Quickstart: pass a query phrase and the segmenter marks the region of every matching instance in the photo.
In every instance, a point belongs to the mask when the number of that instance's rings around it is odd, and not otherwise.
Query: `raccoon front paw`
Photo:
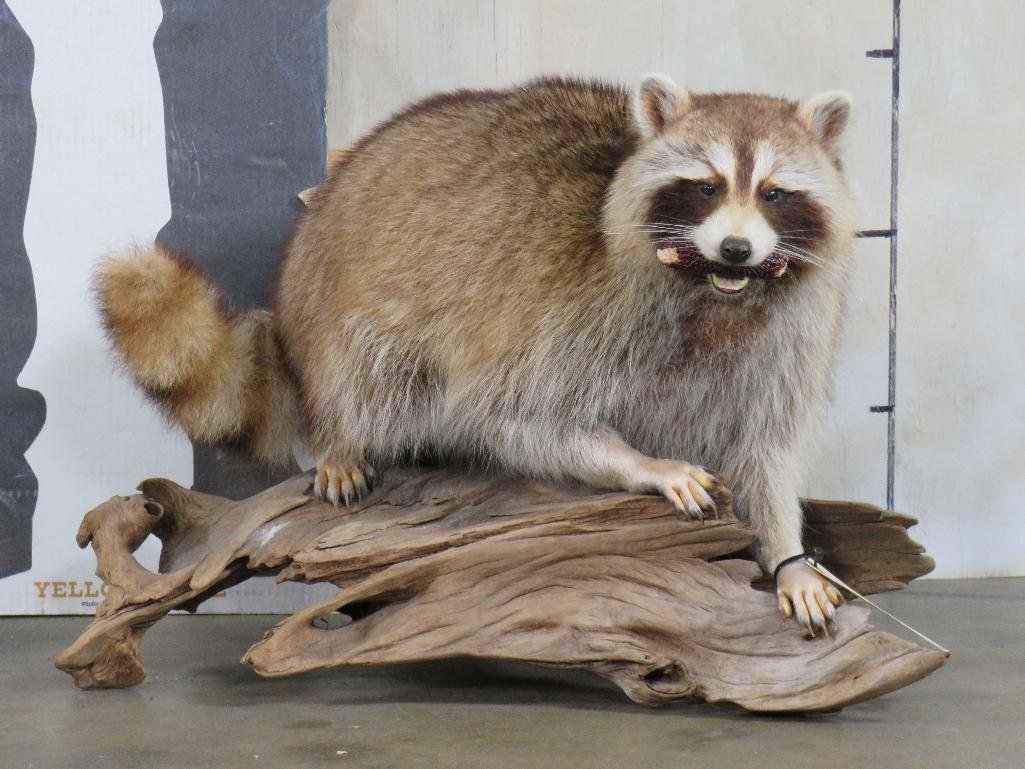
[[[814,638],[821,632],[825,635],[836,622],[835,606],[839,606],[843,600],[841,594],[827,581],[811,567],[799,560],[782,567],[777,576],[777,592],[780,610],[786,618],[795,617],[800,624],[806,636]]]
[[[376,477],[373,469],[368,463],[345,460],[325,459],[319,463],[313,487],[314,495],[337,507],[342,502],[348,507],[368,495]]]
[[[632,490],[657,491],[664,495],[678,511],[694,519],[703,519],[707,517],[715,517],[717,513],[715,498],[728,497],[729,493],[713,473],[701,467],[695,466],[683,461],[671,460],[649,459],[639,468],[639,476],[631,486]]]

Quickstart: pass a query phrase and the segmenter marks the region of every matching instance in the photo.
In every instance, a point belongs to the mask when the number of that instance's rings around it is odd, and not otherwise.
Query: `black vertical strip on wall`
[[[36,306],[33,278],[23,239],[23,230],[34,156],[36,125],[30,90],[34,64],[34,50],[30,40],[6,4],[0,0],[0,578],[28,570],[31,564],[32,517],[35,510],[38,488],[37,480],[25,458],[26,451],[41,429],[45,419],[46,405],[41,393],[18,386],[17,379],[33,347],[36,335]]]
[[[858,233],[859,237],[885,237],[889,239],[888,373],[888,403],[869,407],[870,412],[887,414],[886,491],[886,504],[888,509],[893,509],[895,495],[896,469],[896,393],[897,371],[897,313],[898,305],[897,282],[898,251],[899,133],[900,40],[901,0],[892,0],[892,47],[885,49],[872,49],[865,53],[871,59],[891,59],[891,75],[890,206],[890,225],[888,229],[865,230]]]
[[[297,193],[322,181],[326,156],[327,0],[162,0],[163,18],[155,37],[154,48],[163,94],[169,184],[172,216],[156,238],[164,245],[184,251],[216,281],[228,298],[239,305],[266,305],[276,267],[300,206]],[[232,448],[195,446],[194,488],[235,498],[249,495],[278,480]]]
[[[889,318],[888,341],[888,398],[890,409],[887,416],[888,423],[887,438],[887,473],[886,496],[888,509],[893,509],[895,496],[896,434],[897,335],[897,290],[898,246],[899,132],[900,36],[901,0],[893,0],[892,9],[891,121],[890,229],[892,233],[890,242]]]

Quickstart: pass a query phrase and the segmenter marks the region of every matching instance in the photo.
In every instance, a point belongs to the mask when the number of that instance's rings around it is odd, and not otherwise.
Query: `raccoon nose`
[[[745,238],[731,236],[724,238],[721,244],[720,255],[728,262],[734,264],[740,264],[747,260],[751,254],[751,244],[749,240]]]

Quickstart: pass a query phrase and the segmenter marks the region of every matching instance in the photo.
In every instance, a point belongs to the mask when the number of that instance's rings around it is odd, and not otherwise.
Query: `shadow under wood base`
[[[586,669],[613,680],[635,703],[658,704],[685,698],[733,702],[753,711],[828,711],[900,688],[936,670],[948,656],[870,628],[867,609],[846,604],[839,608],[836,635],[807,641],[794,623],[782,620],[773,594],[752,586],[762,572],[745,554],[753,534],[729,513],[729,499],[719,500],[722,517],[705,522],[684,520],[661,497],[613,493],[440,469],[409,468],[388,471],[370,497],[351,509],[338,509],[308,496],[311,475],[299,475],[246,500],[236,502],[189,490],[163,478],[144,481],[137,496],[115,497],[86,514],[77,538],[81,547],[91,543],[108,592],[93,623],[55,663],[82,687],[128,687],[145,679],[138,648],[145,630],[173,609],[193,610],[205,599],[254,575],[277,574],[279,581],[331,582],[341,588],[334,597],[287,617],[247,651],[242,660],[264,676],[281,676],[329,666],[379,664],[464,656],[495,658]],[[906,534],[914,519],[863,504],[806,500],[807,540],[833,551],[826,564],[862,592],[898,589],[932,569],[932,559]],[[163,540],[159,575],[141,567],[132,554],[151,533]]]

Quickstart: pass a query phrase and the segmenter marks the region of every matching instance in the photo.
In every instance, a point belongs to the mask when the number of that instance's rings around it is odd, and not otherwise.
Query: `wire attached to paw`
[[[813,638],[816,634],[816,617],[807,605],[807,600],[802,590],[800,600],[795,600],[792,586],[782,587],[779,577],[784,576],[784,583],[789,581],[784,572],[798,565],[807,567],[826,581],[821,583],[831,605],[838,606],[843,600],[843,596],[833,586],[849,592],[855,599],[859,599],[899,624],[938,650],[949,655],[950,651],[868,598],[848,584],[821,563],[821,559],[825,553],[821,548],[815,548],[811,551],[799,554],[782,560],[776,567],[774,572],[781,609],[788,619],[796,613],[803,625],[810,630]],[[824,606],[816,594],[816,603],[825,622],[817,624],[820,629],[829,632],[829,626],[835,625],[835,611],[830,605]],[[804,600],[804,617],[799,607]]]
[[[786,618],[795,617],[810,637],[815,637],[820,634],[830,634],[836,625],[836,609],[843,601],[843,595],[811,567],[808,561],[814,559],[814,553],[801,553],[782,560],[777,564],[773,575],[776,583],[780,609]]]

